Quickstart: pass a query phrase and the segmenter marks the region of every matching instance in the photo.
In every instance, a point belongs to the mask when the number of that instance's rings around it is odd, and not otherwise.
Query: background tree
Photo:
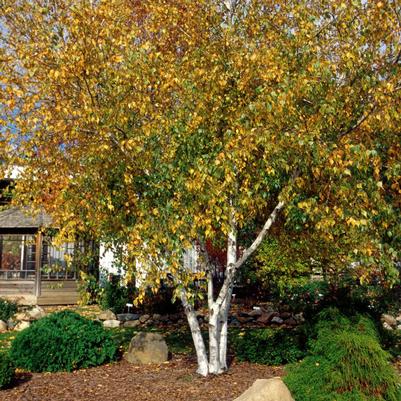
[[[401,9],[398,1],[354,1],[334,2],[326,0],[281,1],[153,0],[64,0],[0,0],[2,61],[0,73],[2,95],[4,99],[3,133],[12,151],[9,162],[23,167],[15,199],[34,208],[43,207],[53,216],[63,238],[82,230],[104,241],[125,243],[128,256],[141,262],[147,273],[145,283],[155,287],[169,274],[181,299],[191,328],[201,374],[220,373],[226,369],[227,321],[235,273],[259,245],[277,219],[287,226],[305,231],[330,245],[341,268],[358,261],[356,272],[362,281],[373,277],[392,282],[397,276],[393,263],[399,250],[400,182],[400,25]],[[195,313],[193,280],[207,277],[209,317],[209,352],[208,356]],[[205,245],[208,240],[228,250],[224,284],[215,298]],[[250,245],[238,252],[237,232],[255,218],[264,221]],[[202,253],[203,271],[195,273],[182,264],[183,250],[197,243]]]

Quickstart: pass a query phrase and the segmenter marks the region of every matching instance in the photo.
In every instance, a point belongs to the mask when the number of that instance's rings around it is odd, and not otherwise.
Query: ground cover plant
[[[51,372],[84,368],[95,366],[114,360],[116,356],[117,347],[110,334],[97,322],[89,320],[71,311],[62,311],[50,315],[35,322],[28,328],[20,332],[11,344],[10,355],[16,366],[30,371],[37,372],[47,371]]]
[[[16,334],[12,331],[7,331],[9,332],[1,333],[0,334],[0,353],[7,352],[8,352],[12,342],[14,339]]]
[[[400,378],[390,363],[390,355],[381,348],[376,328],[371,320],[362,316],[347,318],[334,309],[322,311],[317,327],[317,338],[311,342],[310,354],[302,361],[289,367],[285,381],[297,401],[399,401],[401,397]]]
[[[14,369],[15,371],[14,365],[9,357],[7,353],[0,353],[0,389],[8,385],[12,381],[14,374]]]
[[[271,365],[280,365],[299,360],[305,355],[305,351],[302,346],[300,337],[296,330],[265,328],[255,328],[242,331],[231,331],[230,341],[232,339],[232,347],[236,357],[238,360]]]
[[[16,313],[18,308],[16,303],[2,298],[0,298],[0,320],[2,320],[6,322]]]

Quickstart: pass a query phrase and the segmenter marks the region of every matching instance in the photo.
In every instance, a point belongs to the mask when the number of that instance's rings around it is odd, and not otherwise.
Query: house
[[[2,179],[0,183],[0,249],[0,296],[16,300],[21,303],[45,305],[54,304],[75,304],[78,299],[77,283],[79,264],[74,262],[77,254],[90,254],[94,256],[89,266],[84,267],[96,275],[98,271],[99,255],[98,246],[92,241],[77,241],[73,243],[66,243],[59,247],[52,246],[51,236],[45,234],[47,228],[51,227],[51,218],[43,212],[33,216],[29,215],[27,210],[15,207],[9,205],[10,198],[3,192],[13,181],[9,179]],[[67,264],[67,260],[73,262]]]

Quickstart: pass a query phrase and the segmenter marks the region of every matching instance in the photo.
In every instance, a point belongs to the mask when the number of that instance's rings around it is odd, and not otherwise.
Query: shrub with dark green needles
[[[6,322],[17,312],[17,305],[15,302],[0,298],[0,320],[2,320]]]
[[[105,330],[99,322],[89,320],[71,311],[62,311],[48,316],[37,321],[17,335],[11,346],[10,355],[16,366],[34,372],[41,372],[70,371],[81,368],[86,368],[99,365],[114,360],[116,356],[117,347],[110,333]]]
[[[317,339],[312,342],[310,355],[300,362],[289,367],[285,381],[297,401],[401,401],[401,387],[399,377],[390,363],[390,355],[380,347],[377,333],[373,322],[369,319],[360,315],[351,320],[332,309],[323,313],[317,327]]]
[[[250,329],[239,333],[235,336],[232,336],[232,343],[236,358],[240,361],[247,361],[255,363],[274,365],[278,365],[296,361],[302,358],[306,354],[301,346],[298,334],[295,330],[264,328]]]
[[[0,389],[6,386],[12,381],[14,374],[15,369],[13,364],[7,353],[0,353]]]

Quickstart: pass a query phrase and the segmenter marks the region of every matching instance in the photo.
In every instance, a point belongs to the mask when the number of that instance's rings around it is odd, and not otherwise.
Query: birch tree
[[[130,260],[136,259],[147,272],[143,284],[155,288],[168,277],[183,305],[194,341],[200,375],[219,374],[227,369],[227,335],[229,310],[236,273],[278,222],[301,229],[330,243],[342,265],[359,260],[358,275],[362,281],[374,277],[397,278],[392,263],[398,256],[401,182],[400,93],[400,2],[304,0],[299,1],[137,0],[0,0],[1,83],[3,134],[8,163],[20,166],[22,172],[16,188],[16,202],[35,208],[44,207],[60,228],[59,237],[71,237],[77,232],[85,232],[108,243],[123,243]],[[212,268],[206,246],[207,240],[227,251],[224,283],[221,288],[213,288]],[[208,351],[195,313],[196,300],[205,295],[209,313],[209,344]],[[238,231],[255,219],[264,221],[247,248],[239,242]],[[183,264],[183,252],[196,244],[199,248],[201,269],[193,272]],[[206,281],[205,294],[193,282]],[[128,274],[135,274],[134,265],[128,265]]]

